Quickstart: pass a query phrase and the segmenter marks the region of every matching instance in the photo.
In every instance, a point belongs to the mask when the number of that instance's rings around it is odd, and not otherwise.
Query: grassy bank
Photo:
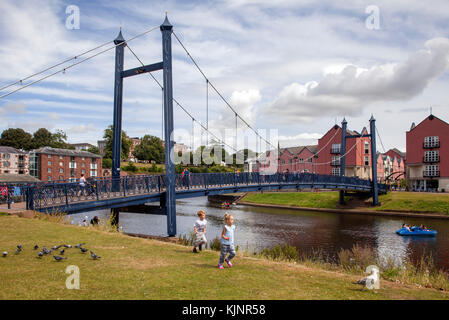
[[[346,206],[340,206],[338,203],[338,192],[320,192],[316,193],[310,192],[277,192],[275,193],[253,193],[246,196],[242,201],[258,204],[285,205],[308,208],[325,208],[330,209],[343,208],[364,210],[391,211],[405,212],[449,214],[449,194],[445,193],[437,194],[402,192],[391,192],[384,195],[380,195],[379,200],[381,205],[375,208],[371,206],[369,200],[365,203],[345,196]]]
[[[159,241],[129,237],[118,233],[84,228],[36,219],[27,219],[14,216],[0,216],[0,251],[7,250],[10,254],[5,258],[0,258],[0,299],[449,299],[448,293],[435,290],[402,285],[397,283],[383,281],[380,289],[375,292],[361,289],[352,282],[360,277],[339,272],[328,271],[317,268],[239,256],[235,258],[234,268],[222,270],[217,269],[218,252],[208,250],[196,255],[192,254],[189,247]],[[92,260],[88,254],[83,254],[77,249],[67,249],[67,260],[56,262],[49,255],[39,259],[32,247],[36,244],[49,247],[64,243],[76,244],[84,241],[87,247],[102,257],[100,260]],[[80,290],[69,290],[65,288],[66,275],[65,270],[68,265],[77,265],[80,269]],[[12,254],[17,244],[22,244],[24,248],[23,252],[17,255]]]
[[[395,211],[424,212],[449,214],[449,193],[441,193],[435,194],[431,193],[401,192],[391,192],[387,194],[379,197],[381,204],[376,210]]]

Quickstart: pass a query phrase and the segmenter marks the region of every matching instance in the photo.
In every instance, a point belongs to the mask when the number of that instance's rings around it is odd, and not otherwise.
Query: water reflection
[[[257,250],[277,244],[286,243],[297,247],[301,253],[308,254],[318,251],[332,259],[336,259],[338,253],[342,248],[349,249],[356,243],[369,246],[381,256],[392,257],[398,261],[409,259],[416,261],[420,259],[423,254],[431,254],[438,266],[449,270],[449,220],[430,220],[424,222],[438,230],[437,238],[402,237],[395,234],[396,230],[405,222],[410,224],[419,225],[423,223],[422,219],[410,219],[348,214],[320,213],[283,209],[263,208],[244,206],[237,206],[229,210],[234,215],[236,223],[236,243],[241,249]],[[177,202],[177,215],[178,235],[189,234],[196,219],[196,211],[202,209],[207,212],[208,228],[208,240],[219,236],[223,227],[223,216],[226,210],[219,208],[208,203],[206,197],[181,200]],[[128,213],[120,213],[120,224],[125,232],[159,235],[166,235],[166,218],[162,216]],[[78,214],[72,216],[74,223],[80,223],[87,215],[89,220],[95,215],[103,219],[109,219],[109,210]]]

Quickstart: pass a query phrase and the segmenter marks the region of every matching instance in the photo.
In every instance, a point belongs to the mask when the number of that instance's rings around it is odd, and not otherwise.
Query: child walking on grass
[[[221,250],[218,267],[224,270],[223,263],[225,260],[229,267],[232,267],[232,263],[230,261],[236,254],[234,244],[234,229],[235,231],[234,219],[231,214],[225,213],[224,218],[225,225],[222,232],[221,239]],[[229,252],[229,255],[226,259],[226,256]]]
[[[199,218],[195,223],[194,225],[194,229],[195,235],[193,252],[198,254],[197,246],[201,252],[202,246],[206,244],[207,240],[205,236],[206,232],[206,226],[207,222],[205,218],[206,214],[203,210],[198,210],[197,214]]]

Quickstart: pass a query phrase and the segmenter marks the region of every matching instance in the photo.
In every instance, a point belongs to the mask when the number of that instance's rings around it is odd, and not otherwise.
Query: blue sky
[[[420,1],[370,1],[352,0],[338,3],[334,1],[255,1],[247,0],[211,1],[2,1],[0,5],[0,68],[0,87],[115,38],[121,25],[126,39],[162,23],[166,10],[175,31],[211,80],[243,117],[256,127],[267,129],[278,129],[282,146],[313,143],[335,123],[346,117],[351,129],[358,130],[368,125],[368,119],[374,114],[385,148],[397,147],[405,151],[405,131],[428,115],[430,105],[435,115],[449,121],[448,95],[449,19],[449,2],[442,0],[433,1],[432,6]],[[114,54],[112,50],[87,62],[0,100],[0,130],[10,127],[21,127],[31,132],[43,126],[51,130],[63,129],[67,132],[70,142],[96,142],[112,120]],[[161,136],[161,91],[146,75],[125,79],[123,127],[130,136],[142,136],[147,133]],[[177,42],[173,39],[174,95],[199,121],[206,121],[206,82],[189,61]],[[146,64],[161,61],[161,35],[158,29],[128,44]],[[209,103],[209,127],[218,129],[233,128],[233,115],[212,92]],[[80,29],[68,30],[65,25],[67,5],[77,5],[80,10]],[[372,31],[365,26],[367,5],[377,5],[380,15],[380,28]],[[190,130],[192,121],[175,105],[175,128]],[[125,68],[137,67],[139,62],[126,50]],[[154,73],[159,80],[162,74]]]

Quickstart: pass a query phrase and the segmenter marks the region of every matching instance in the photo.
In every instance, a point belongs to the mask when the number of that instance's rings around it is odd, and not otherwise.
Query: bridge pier
[[[371,157],[372,177],[372,181],[373,201],[373,205],[375,206],[379,205],[378,198],[378,191],[377,170],[377,160],[376,139],[376,133],[375,120],[373,116],[372,115],[369,121],[370,121],[370,125],[371,147]]]

